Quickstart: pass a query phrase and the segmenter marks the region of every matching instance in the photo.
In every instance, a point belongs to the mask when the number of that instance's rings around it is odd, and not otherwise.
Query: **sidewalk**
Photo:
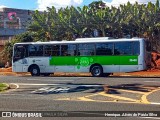
[[[140,71],[138,72],[123,73],[114,73],[113,77],[114,76],[127,76],[140,77],[160,77],[160,71]]]

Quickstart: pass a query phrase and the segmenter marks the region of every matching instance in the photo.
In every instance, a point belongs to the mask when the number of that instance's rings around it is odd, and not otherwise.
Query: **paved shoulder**
[[[160,87],[159,89],[152,91],[147,97],[148,101],[152,104],[159,104],[160,106]]]

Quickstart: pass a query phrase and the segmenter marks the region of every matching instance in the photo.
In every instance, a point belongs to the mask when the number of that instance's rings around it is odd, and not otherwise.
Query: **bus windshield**
[[[13,60],[16,61],[20,59],[24,59],[22,58],[27,57],[27,52],[26,45],[15,45],[14,47]]]

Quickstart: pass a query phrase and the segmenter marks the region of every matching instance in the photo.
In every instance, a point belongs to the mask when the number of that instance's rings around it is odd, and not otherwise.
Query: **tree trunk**
[[[103,26],[101,26],[102,37],[105,37],[105,30]]]

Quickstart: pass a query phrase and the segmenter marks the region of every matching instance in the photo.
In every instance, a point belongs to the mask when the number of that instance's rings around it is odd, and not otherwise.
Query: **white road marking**
[[[160,83],[160,81],[143,81],[146,82],[155,82],[153,83],[157,82],[155,83]]]
[[[19,95],[26,96],[26,93],[25,95],[23,94],[6,94],[2,93],[4,94],[0,94],[0,96],[6,95],[10,96],[11,95]]]
[[[46,79],[28,79],[26,80],[39,81],[59,81],[57,82],[64,81],[75,81],[73,80],[59,80],[55,79],[57,80],[52,79],[48,79],[44,78]]]
[[[35,84],[29,83],[31,84],[25,83],[17,83],[15,84],[21,85],[34,86],[41,86],[42,85],[42,86],[55,85],[60,85],[62,84]]]
[[[60,85],[58,86],[44,87],[31,92],[32,93],[51,93],[49,92],[56,93],[66,93],[70,90],[72,89],[76,89],[78,87],[91,87],[95,86],[98,87],[96,86],[100,87],[102,85]]]
[[[160,119],[160,117],[141,117],[139,118],[148,119],[156,119],[154,120],[159,119]]]
[[[54,85],[52,86],[56,85],[55,86],[57,85],[62,86],[74,86],[87,87],[99,87],[103,85],[87,85],[83,84],[85,85],[73,84],[41,84],[27,83],[17,83],[15,84],[22,85],[35,86],[49,86]]]
[[[66,93],[70,88],[69,87],[61,88],[56,88],[44,87],[46,88],[41,88],[37,90],[30,92],[33,93],[44,93],[55,92],[58,93],[56,92]]]
[[[153,103],[150,104],[156,105],[160,105],[160,103],[151,102]]]

